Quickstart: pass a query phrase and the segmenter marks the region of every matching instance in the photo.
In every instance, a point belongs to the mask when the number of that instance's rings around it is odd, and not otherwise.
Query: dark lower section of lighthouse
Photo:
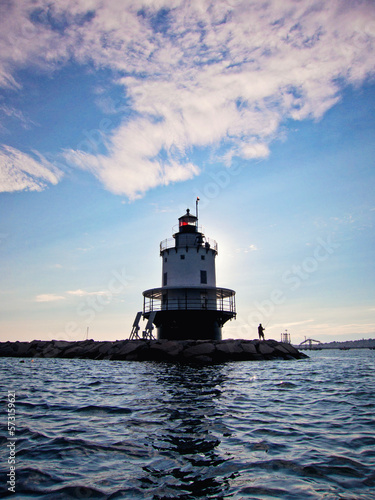
[[[222,325],[236,316],[235,307],[235,294],[234,290],[213,287],[204,289],[200,287],[182,288],[175,288],[167,289],[163,287],[144,291],[144,303],[143,316],[148,319],[152,315],[159,339],[180,340],[196,339],[205,340],[221,340]]]
[[[223,324],[230,318],[223,315],[218,312],[212,311],[207,311],[192,310],[190,311],[168,311],[167,315],[164,311],[158,312],[155,316],[154,324],[156,325],[159,339],[182,340],[182,339],[221,340],[221,333]]]

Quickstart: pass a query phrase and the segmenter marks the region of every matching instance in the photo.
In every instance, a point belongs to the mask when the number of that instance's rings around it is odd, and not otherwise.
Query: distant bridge
[[[318,340],[311,339],[309,338],[310,339],[305,339],[305,341],[301,342],[298,347],[301,348],[309,349],[310,350],[314,350],[312,349],[318,350],[322,349],[321,344],[322,343]]]

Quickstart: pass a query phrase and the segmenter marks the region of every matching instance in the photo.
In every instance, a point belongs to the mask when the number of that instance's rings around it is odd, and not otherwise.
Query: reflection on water
[[[154,498],[161,498],[172,494],[171,498],[222,498],[229,486],[229,480],[234,473],[224,466],[230,457],[224,458],[218,448],[222,434],[231,435],[223,422],[223,413],[214,402],[221,397],[222,389],[228,369],[222,366],[204,367],[191,367],[171,365],[166,367],[157,378],[157,382],[165,391],[162,403],[167,411],[162,435],[154,437],[153,445],[158,453],[158,458],[143,470],[150,474],[146,481],[154,481],[155,485],[163,477],[164,482]]]
[[[17,429],[16,434],[17,469],[17,499],[36,498],[54,500],[74,498],[133,499],[182,499],[207,498],[313,500],[375,500],[374,489],[375,438],[373,433],[375,404],[374,381],[375,372],[374,351],[314,352],[309,360],[229,363],[217,366],[180,366],[161,363],[49,359],[24,360],[0,359],[0,374],[4,387],[16,390]],[[0,445],[3,452],[7,440],[6,427],[0,427]],[[0,483],[0,497],[7,497],[6,483]],[[6,392],[1,395],[3,409],[6,405]],[[6,473],[6,462],[2,461],[0,466]]]

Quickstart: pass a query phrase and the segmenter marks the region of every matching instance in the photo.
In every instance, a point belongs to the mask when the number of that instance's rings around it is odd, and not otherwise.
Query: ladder
[[[133,340],[140,339],[142,338],[138,335],[139,329],[140,331],[139,322],[140,320],[142,315],[142,311],[138,312],[137,312],[132,328],[130,336],[129,335],[129,340]]]
[[[142,338],[146,340],[146,339],[151,340],[156,340],[154,336],[153,335],[152,331],[154,327],[153,326],[153,322],[155,318],[156,312],[157,311],[152,311],[148,319],[145,330],[142,333]]]

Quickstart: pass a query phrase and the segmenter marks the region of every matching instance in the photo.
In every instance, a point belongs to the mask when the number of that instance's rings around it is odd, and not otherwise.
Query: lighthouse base
[[[225,322],[233,317],[233,314],[220,311],[215,311],[189,310],[187,311],[158,311],[155,316],[154,323],[157,328],[158,339],[179,340],[186,340],[190,339],[197,340],[221,340],[222,327]]]

